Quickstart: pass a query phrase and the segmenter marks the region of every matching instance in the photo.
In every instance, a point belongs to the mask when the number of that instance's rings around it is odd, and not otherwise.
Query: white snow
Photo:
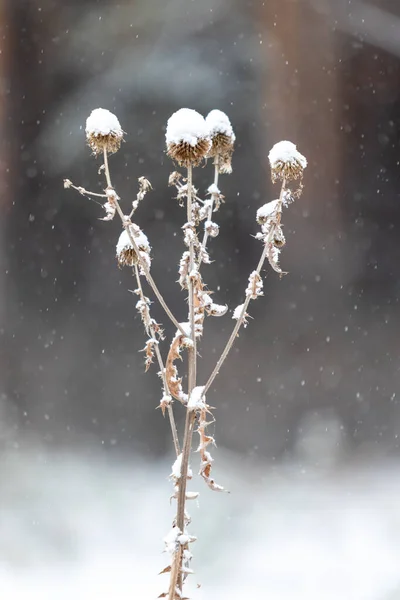
[[[185,334],[190,340],[191,336],[191,326],[189,322],[182,322],[178,324],[180,325],[180,326],[185,333]],[[181,335],[181,331],[177,330],[176,335]]]
[[[246,297],[250,297],[251,299],[255,299],[259,296],[263,295],[263,282],[257,271],[253,271],[250,275],[248,281],[249,281],[248,286],[246,289]]]
[[[239,305],[234,309],[232,317],[233,319],[237,320],[239,319],[243,309],[244,305],[245,304],[240,304],[242,305]]]
[[[203,397],[204,386],[196,386],[191,392],[187,406],[188,409],[193,411],[200,410],[204,410],[206,407],[206,403],[204,395]]]
[[[124,229],[119,237],[116,249],[117,257],[124,251],[128,249],[133,249],[133,246],[129,238],[127,231]],[[150,251],[150,245],[147,237],[141,230],[139,233],[135,232],[130,232],[135,241],[138,247],[147,251]]]
[[[209,194],[220,194],[220,191],[218,187],[215,183],[214,183],[210,185],[207,190]]]
[[[206,117],[206,122],[208,127],[210,136],[212,137],[219,134],[223,134],[230,137],[233,143],[235,140],[235,135],[233,131],[232,126],[228,117],[225,113],[217,109],[213,109]]]
[[[280,141],[273,146],[269,153],[269,161],[272,169],[279,163],[299,163],[305,169],[307,165],[307,160],[297,149],[296,145],[289,141]]]
[[[172,466],[172,468],[170,477],[171,477],[175,479],[179,479],[181,477],[182,459],[182,452],[176,459]],[[192,478],[192,470],[188,466],[187,475],[188,478]]]
[[[117,117],[107,109],[97,108],[92,111],[86,122],[86,135],[108,135],[112,134],[123,137],[123,131]]]
[[[173,114],[169,119],[167,123],[166,136],[166,144],[178,144],[184,142],[195,147],[200,139],[209,139],[208,127],[204,118],[201,114],[194,110],[186,108],[182,108]]]
[[[257,220],[266,219],[272,215],[275,211],[277,208],[279,204],[279,200],[278,199],[269,202],[260,207],[257,211]]]
[[[173,527],[169,532],[163,539],[163,540],[165,544],[165,549],[168,553],[173,554],[175,553],[177,548],[178,542],[178,538],[180,537],[181,533],[180,529],[177,527]]]

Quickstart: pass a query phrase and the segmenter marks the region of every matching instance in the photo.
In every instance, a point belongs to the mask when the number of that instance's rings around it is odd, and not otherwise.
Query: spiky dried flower
[[[118,151],[123,140],[124,133],[116,116],[107,109],[97,108],[92,111],[86,122],[86,136],[88,144],[95,155],[104,153],[104,147],[110,153],[114,153]]]
[[[296,145],[288,141],[282,141],[275,144],[269,153],[269,159],[271,170],[272,181],[274,181],[286,179],[286,181],[302,179],[304,169],[307,167],[307,159],[297,150]]]
[[[139,258],[126,230],[125,228],[120,235],[116,248],[116,255],[119,266],[128,266],[132,267],[139,262]],[[150,252],[151,248],[147,237],[138,226],[132,224],[130,227],[130,232],[135,241],[142,256],[149,265],[150,259]]]
[[[228,116],[220,110],[214,109],[207,115],[206,120],[212,144],[209,153],[210,158],[218,156],[218,170],[222,173],[232,173],[231,160],[234,148],[234,143],[236,138]]]
[[[192,109],[182,108],[173,114],[169,119],[167,124],[166,135],[167,154],[181,166],[198,165],[208,153],[211,147],[211,143],[206,122],[202,115]]]

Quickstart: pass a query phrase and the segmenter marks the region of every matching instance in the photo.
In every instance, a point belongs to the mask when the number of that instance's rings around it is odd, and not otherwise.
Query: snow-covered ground
[[[400,465],[385,463],[357,464],[319,473],[296,463],[273,468],[255,459],[242,459],[219,450],[216,455],[215,478],[230,489],[230,494],[213,493],[195,476],[189,489],[201,491],[199,502],[191,505],[192,524],[190,531],[199,538],[193,546],[195,575],[191,577],[190,597],[201,600],[257,598],[275,600],[400,600]],[[0,587],[2,597],[8,600],[109,600],[153,599],[167,589],[167,575],[156,575],[167,563],[161,538],[169,531],[173,510],[169,503],[171,458],[156,463],[134,456],[131,461],[116,456],[108,457],[82,452],[52,455],[31,449],[5,455],[0,461]]]

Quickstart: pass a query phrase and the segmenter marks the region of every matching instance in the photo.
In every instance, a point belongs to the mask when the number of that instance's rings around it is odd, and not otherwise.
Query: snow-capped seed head
[[[139,262],[139,258],[126,230],[124,229],[120,235],[116,248],[116,255],[119,266],[133,266]],[[147,236],[140,230],[137,232],[131,229],[131,234],[137,245],[139,250],[142,254],[142,258],[145,255],[149,256],[151,248],[150,247]]]
[[[204,118],[197,111],[186,108],[182,108],[173,114],[167,122],[166,137],[167,153],[172,159],[177,161],[181,166],[198,165],[207,154],[211,146],[210,138],[207,125]]]
[[[220,110],[214,109],[206,116],[206,122],[209,129],[209,133],[212,143],[211,148],[208,155],[212,157],[218,156],[219,170],[223,173],[229,173],[232,171],[231,164],[231,160],[234,147],[234,143],[236,138],[228,116]]]
[[[296,145],[288,141],[281,141],[274,145],[269,154],[269,160],[271,168],[271,173],[273,182],[279,179],[291,180],[301,178],[307,165],[307,159],[297,150]]]
[[[110,153],[114,153],[118,151],[123,140],[124,133],[116,116],[107,109],[97,108],[92,111],[86,122],[86,136],[88,144],[95,155],[103,153],[104,147]]]

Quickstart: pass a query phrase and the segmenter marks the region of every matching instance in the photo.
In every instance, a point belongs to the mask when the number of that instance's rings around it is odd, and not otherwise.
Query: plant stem
[[[177,503],[177,514],[176,525],[183,534],[185,529],[185,511],[187,478],[194,426],[196,415],[195,411],[190,410],[187,407],[182,451],[181,472],[179,480],[179,485]],[[197,348],[195,332],[194,295],[194,284],[191,277],[191,273],[194,267],[194,244],[191,238],[189,249],[190,256],[188,282],[189,300],[189,317],[191,338],[193,345],[188,350],[188,398],[196,385]],[[176,587],[181,591],[182,589],[182,575],[180,567],[181,566],[182,548],[175,554],[171,574],[169,594],[169,600],[174,600]],[[188,165],[187,190],[187,219],[188,223],[192,223],[192,165]]]
[[[251,300],[251,295],[245,297],[246,298],[239,317],[224,349],[205,385],[202,396],[206,394],[219,372],[232,347],[238,333],[244,321],[247,309]],[[271,226],[271,229],[265,242],[262,254],[259,260],[256,270],[257,274],[259,275],[266,258],[267,252],[275,231],[275,226]],[[277,214],[280,214],[286,182],[284,177],[282,184],[279,200],[279,205],[280,209]],[[278,220],[280,222],[280,215]]]
[[[180,324],[171,312],[159,290],[150,272],[146,263],[141,256],[140,251],[132,234],[129,227],[130,223],[125,217],[123,213],[117,198],[113,197],[113,201],[121,219],[123,226],[127,232],[130,241],[139,259],[141,267],[150,286],[164,310],[176,328],[186,337],[186,333]],[[114,189],[112,185],[108,163],[108,159],[106,147],[104,147],[104,162],[106,181],[109,188]]]
[[[168,404],[168,414],[170,422],[173,440],[176,456],[178,457],[180,453],[180,446],[177,431],[172,405]],[[170,395],[166,377],[166,373],[164,364],[158,344],[156,343],[154,347],[159,366],[164,388],[166,394]],[[137,264],[135,264],[134,269],[140,298],[144,304],[145,302],[144,295],[141,283],[139,270]],[[156,332],[153,324],[150,322],[148,329],[153,339],[156,339]]]

